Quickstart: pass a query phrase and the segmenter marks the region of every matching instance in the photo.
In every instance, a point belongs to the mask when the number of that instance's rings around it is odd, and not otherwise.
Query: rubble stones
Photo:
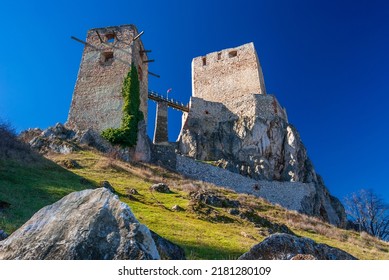
[[[231,200],[223,196],[220,196],[212,192],[203,190],[199,190],[201,191],[191,192],[190,194],[191,200],[204,203],[205,204],[215,207],[234,208],[236,208],[240,206],[240,205],[239,201],[233,200]]]
[[[167,185],[163,183],[157,183],[159,184],[155,184],[150,187],[150,190],[153,191],[159,192],[162,193],[171,193],[171,191],[168,186],[169,185]]]

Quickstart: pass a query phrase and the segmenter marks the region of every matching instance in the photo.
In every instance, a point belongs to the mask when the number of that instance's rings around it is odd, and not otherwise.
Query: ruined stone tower
[[[177,169],[186,175],[218,184],[226,178],[224,185],[238,191],[258,195],[288,208],[297,210],[307,214],[317,216],[337,225],[344,225],[346,214],[341,203],[330,195],[321,178],[316,172],[297,131],[288,121],[286,110],[280,105],[275,96],[266,93],[265,85],[261,67],[252,42],[238,47],[212,53],[192,59],[192,84],[193,94],[190,100],[189,112],[184,114],[182,127],[178,141],[178,151],[182,156],[177,156]],[[203,161],[211,162],[219,167],[245,176],[236,180],[227,173],[221,174],[208,165],[190,162],[187,157]],[[243,182],[249,178],[252,182]]]
[[[137,29],[134,25],[123,25],[119,26],[92,29],[87,32],[86,42],[76,39],[85,45],[81,60],[79,71],[73,95],[70,109],[66,126],[75,130],[82,130],[91,129],[99,133],[108,128],[117,128],[121,127],[123,102],[122,92],[123,82],[131,68],[132,63],[137,68],[140,85],[140,111],[143,112],[144,119],[138,123],[138,138],[136,146],[131,157],[134,160],[146,161],[150,160],[150,148],[147,133],[146,135],[148,87],[148,65],[147,52],[144,48]]]
[[[147,55],[140,39],[133,40],[138,34],[137,28],[133,25],[123,25],[119,26],[92,29],[88,31],[71,105],[68,117],[67,126],[73,129],[85,130],[91,128],[99,132],[108,128],[117,128],[121,126],[123,99],[121,92],[124,79],[129,71],[132,63],[137,67],[140,84],[140,96],[141,102],[140,109],[143,113],[146,124],[147,122],[147,108],[148,74]]]
[[[218,102],[223,102],[231,99],[235,99],[244,95],[257,94],[266,94],[265,85],[261,67],[253,43],[249,43],[238,47],[227,49],[202,56],[193,59],[192,64],[192,93],[193,97],[197,97],[207,101]]]

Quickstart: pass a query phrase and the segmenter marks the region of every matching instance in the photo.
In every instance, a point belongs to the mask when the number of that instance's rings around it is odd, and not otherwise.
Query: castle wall
[[[265,85],[261,67],[253,43],[249,43],[238,47],[227,49],[217,52],[210,53],[205,56],[194,58],[192,62],[192,91],[194,97],[202,98],[207,101],[220,102],[224,103],[226,101],[250,94],[266,94]]]
[[[88,30],[86,42],[90,45],[85,45],[78,75],[74,91],[70,110],[67,123],[68,127],[84,130],[90,128],[94,129],[99,132],[107,128],[117,128],[121,126],[123,100],[121,91],[124,79],[129,71],[133,62],[137,68],[140,81],[140,90],[141,104],[140,109],[143,113],[147,124],[147,90],[148,85],[147,80],[148,70],[147,63],[141,63],[148,58],[146,54],[139,51],[143,49],[142,41],[139,39],[131,43],[133,38],[139,33],[134,25],[124,25],[115,27],[99,28]],[[103,41],[100,41],[99,34]]]
[[[156,114],[155,127],[153,143],[156,144],[167,144],[168,142],[168,117],[167,119],[168,113],[168,109],[167,102],[161,101],[157,103],[157,110]]]
[[[177,155],[176,160],[176,168],[178,172],[192,178],[227,188],[235,191],[239,193],[244,193],[267,199],[270,203],[276,203],[288,209],[295,210],[311,215],[314,214],[312,207],[307,201],[313,197],[315,193],[315,189],[312,183],[308,184],[299,182],[281,182],[275,181],[255,180],[226,170],[218,167],[191,159],[184,156]]]

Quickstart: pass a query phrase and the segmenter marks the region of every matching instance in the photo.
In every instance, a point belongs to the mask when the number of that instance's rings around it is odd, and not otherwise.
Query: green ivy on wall
[[[115,145],[119,145],[123,147],[131,147],[135,146],[137,142],[138,126],[138,122],[144,119],[143,113],[139,110],[140,104],[140,88],[137,70],[133,63],[131,68],[126,77],[123,83],[122,91],[123,101],[124,101],[123,108],[123,114],[121,126],[120,128],[109,128],[105,130],[101,133],[102,137],[109,141],[111,143]]]

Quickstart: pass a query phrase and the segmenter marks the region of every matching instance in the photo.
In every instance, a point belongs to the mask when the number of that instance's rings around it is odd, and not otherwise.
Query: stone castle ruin
[[[123,82],[133,63],[137,69],[140,83],[140,110],[143,114],[144,120],[139,123],[138,142],[135,153],[135,157],[140,160],[150,160],[150,154],[146,135],[148,88],[148,63],[147,50],[144,49],[142,41],[136,38],[139,34],[137,28],[133,25],[124,25],[112,27],[90,29],[87,34],[86,42],[78,40],[85,45],[81,60],[80,66],[67,122],[67,127],[79,130],[93,129],[99,133],[108,128],[118,128],[121,126],[122,116],[123,99],[121,91],[123,86]]]
[[[192,95],[188,106],[166,99],[154,92],[148,91],[148,58],[136,27],[132,25],[92,29],[88,31],[86,42],[80,41],[85,45],[68,119],[67,126],[83,130],[92,129],[98,132],[110,127],[117,128],[121,123],[123,101],[121,94],[122,83],[132,63],[137,67],[140,82],[141,110],[147,120],[147,98],[157,102],[157,112],[153,145],[148,138],[144,120],[139,124],[138,140],[133,159],[154,162],[168,167],[184,175],[238,191],[263,197],[274,203],[278,203],[287,208],[320,217],[333,224],[343,226],[346,219],[343,207],[337,199],[330,195],[321,178],[315,171],[297,131],[288,121],[286,110],[280,105],[275,96],[267,94],[261,67],[253,43],[208,54],[192,59]],[[169,143],[167,136],[167,110],[168,106],[183,111],[183,124],[178,140],[174,143]]]

